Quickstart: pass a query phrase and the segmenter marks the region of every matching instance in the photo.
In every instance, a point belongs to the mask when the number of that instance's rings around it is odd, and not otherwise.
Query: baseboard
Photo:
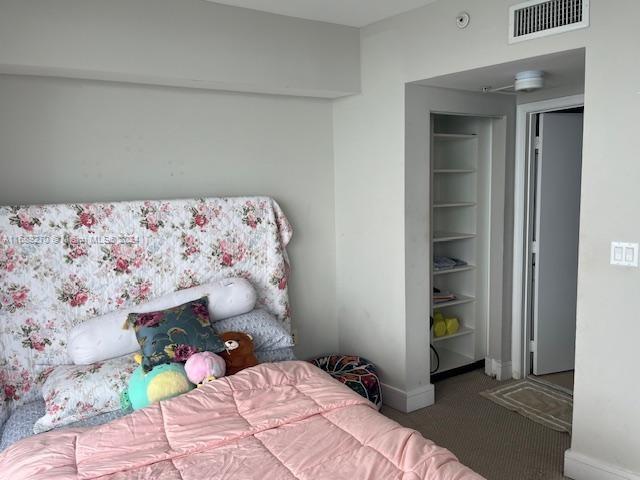
[[[640,480],[640,474],[629,471],[616,466],[582,454],[573,451],[570,449],[565,452],[564,465],[564,475],[575,480]]]
[[[495,359],[489,358],[485,358],[485,373],[490,376],[494,377],[499,381],[511,379],[513,378],[512,361],[502,362]]]
[[[407,413],[429,406],[434,404],[435,398],[433,384],[423,386],[408,392],[386,384],[381,383],[381,387],[383,404],[391,407],[397,410]]]

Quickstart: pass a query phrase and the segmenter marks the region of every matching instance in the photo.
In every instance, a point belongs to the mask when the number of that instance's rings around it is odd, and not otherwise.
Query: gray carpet
[[[573,392],[574,378],[574,370],[569,371],[537,376],[536,375],[532,375],[533,378],[540,380],[544,382],[549,382],[565,389],[569,392]]]
[[[407,414],[387,407],[383,408],[382,413],[407,427],[420,431],[425,437],[450,450],[465,464],[489,480],[558,480],[566,478],[562,475],[564,451],[570,447],[570,438],[569,434],[554,431],[500,406],[480,396],[479,392],[504,384],[486,376],[480,369],[472,372],[436,382],[436,405]]]

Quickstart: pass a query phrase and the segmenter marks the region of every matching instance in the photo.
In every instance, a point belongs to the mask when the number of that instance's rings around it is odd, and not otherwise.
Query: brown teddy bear
[[[246,333],[238,332],[226,332],[219,335],[225,345],[225,351],[218,354],[224,358],[226,365],[226,375],[232,375],[246,368],[258,365],[258,362],[253,352],[253,346],[252,337]]]

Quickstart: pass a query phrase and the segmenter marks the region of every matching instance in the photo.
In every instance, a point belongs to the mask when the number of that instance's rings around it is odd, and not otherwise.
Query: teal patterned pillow
[[[149,371],[156,365],[172,362],[184,362],[194,353],[203,351],[220,352],[225,349],[224,344],[212,329],[209,316],[208,299],[206,296],[199,299],[161,311],[142,313],[132,313],[128,315],[127,321],[134,329],[143,354],[142,366],[145,371]]]

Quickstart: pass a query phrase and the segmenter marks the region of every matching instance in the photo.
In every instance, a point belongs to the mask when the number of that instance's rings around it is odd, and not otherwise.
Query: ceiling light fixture
[[[525,92],[529,92],[534,91],[540,89],[544,87],[544,72],[537,70],[533,70],[531,71],[527,71],[519,72],[516,76],[514,87],[514,90],[517,92],[521,91]]]
[[[524,92],[526,93],[538,90],[544,87],[544,72],[539,70],[530,70],[517,73],[515,79],[515,83],[510,85],[495,88],[488,86],[482,88],[482,92],[487,93],[506,93],[511,94],[520,92]],[[506,91],[506,90],[514,89],[511,91]]]

